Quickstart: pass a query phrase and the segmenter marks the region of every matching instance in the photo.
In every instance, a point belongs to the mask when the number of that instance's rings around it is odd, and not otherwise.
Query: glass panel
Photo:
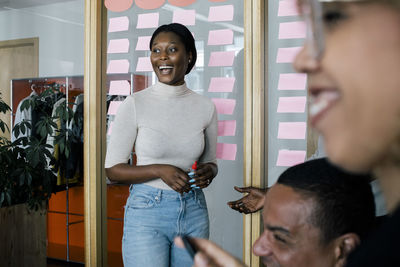
[[[158,26],[175,22],[185,24],[194,36],[197,50],[197,61],[195,67],[185,78],[188,88],[213,100],[217,107],[219,124],[217,154],[219,173],[211,185],[204,190],[206,197],[210,222],[210,238],[236,256],[242,258],[242,236],[243,231],[242,216],[228,207],[225,202],[241,198],[240,194],[234,191],[233,185],[241,186],[243,182],[243,75],[244,21],[242,0],[210,1],[201,0],[181,1],[149,0],[143,1],[119,1],[105,3],[108,9],[107,68],[108,92],[107,103],[108,119],[107,117],[108,134],[112,133],[112,124],[118,104],[125,99],[126,95],[133,94],[157,82],[157,78],[152,69],[149,59],[149,38]],[[108,206],[109,266],[122,266],[121,251],[122,224],[112,221],[110,209],[116,209],[120,221],[123,217],[123,207],[129,194],[127,185],[108,184],[108,204],[111,198],[118,198],[116,202]],[[119,259],[113,256],[119,253]],[[132,163],[135,163],[134,152]]]
[[[306,84],[307,80],[306,74],[299,74],[293,69],[292,64],[294,57],[302,46],[306,36],[306,32],[305,25],[298,13],[296,5],[296,1],[268,1],[268,73],[268,112],[268,185],[274,184],[281,173],[289,167],[295,164],[303,162],[306,158],[307,144],[306,134],[307,120],[306,106],[307,100]]]
[[[17,178],[16,188],[26,196],[33,196],[23,198],[11,195],[16,200],[10,208],[16,204],[28,202],[28,206],[40,198],[46,199],[50,196],[46,212],[40,211],[40,216],[28,225],[23,224],[31,214],[24,214],[18,227],[21,232],[19,238],[6,227],[2,227],[2,238],[8,230],[12,240],[22,240],[6,247],[15,247],[9,251],[8,259],[15,261],[10,266],[46,266],[46,262],[84,262],[83,159],[83,93],[84,45],[84,0],[18,0],[16,1],[0,1],[0,49],[0,64],[3,68],[0,74],[0,90],[2,99],[11,106],[12,111],[1,118],[14,129],[14,134],[4,133],[14,142],[13,147],[23,148],[15,162],[25,161],[25,172],[16,162],[13,180]],[[3,178],[0,183],[0,204],[2,193],[10,189]],[[32,126],[30,130],[23,127],[26,121]],[[17,143],[24,138],[29,143]],[[17,255],[18,250],[24,251],[24,255]],[[1,150],[2,156],[8,152]],[[30,242],[34,247],[26,247]]]

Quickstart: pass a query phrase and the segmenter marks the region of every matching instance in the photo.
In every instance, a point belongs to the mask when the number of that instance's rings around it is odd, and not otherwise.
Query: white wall
[[[83,75],[84,59],[83,55],[84,51],[84,1],[81,0],[45,5],[41,5],[33,7],[16,9],[8,7],[4,7],[0,13],[0,41],[26,38],[39,37],[39,77],[60,76]]]

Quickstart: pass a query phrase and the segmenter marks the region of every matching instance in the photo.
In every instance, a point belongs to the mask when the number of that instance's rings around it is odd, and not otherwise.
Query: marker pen
[[[194,183],[195,181],[194,177],[196,176],[195,170],[196,172],[197,168],[197,161],[195,161],[192,166],[188,174],[188,176],[192,179],[188,181],[190,182],[188,183]],[[192,184],[191,187],[193,188],[200,189],[199,187],[194,184]]]

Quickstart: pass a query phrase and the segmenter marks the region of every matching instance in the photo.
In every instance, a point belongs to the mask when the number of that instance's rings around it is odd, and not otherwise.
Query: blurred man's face
[[[280,184],[275,184],[268,192],[266,198],[263,212],[264,232],[254,244],[253,251],[255,255],[260,256],[264,264],[269,267],[287,266],[306,267],[326,267],[335,266],[334,248],[333,244],[329,244],[325,245],[321,243],[321,234],[320,229],[311,224],[311,216],[315,207],[313,198],[307,198],[299,194],[291,188]]]

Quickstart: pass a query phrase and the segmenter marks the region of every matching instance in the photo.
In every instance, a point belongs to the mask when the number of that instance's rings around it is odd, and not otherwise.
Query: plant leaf
[[[2,207],[2,204],[4,200],[4,192],[1,192],[0,197],[0,207]]]
[[[8,205],[11,205],[11,196],[9,192],[7,190],[6,194],[6,198]]]
[[[19,177],[19,185],[22,186],[24,184],[25,180],[25,173],[21,173]]]
[[[26,172],[26,178],[28,185],[31,185],[32,181],[32,174],[31,176],[30,172]]]

